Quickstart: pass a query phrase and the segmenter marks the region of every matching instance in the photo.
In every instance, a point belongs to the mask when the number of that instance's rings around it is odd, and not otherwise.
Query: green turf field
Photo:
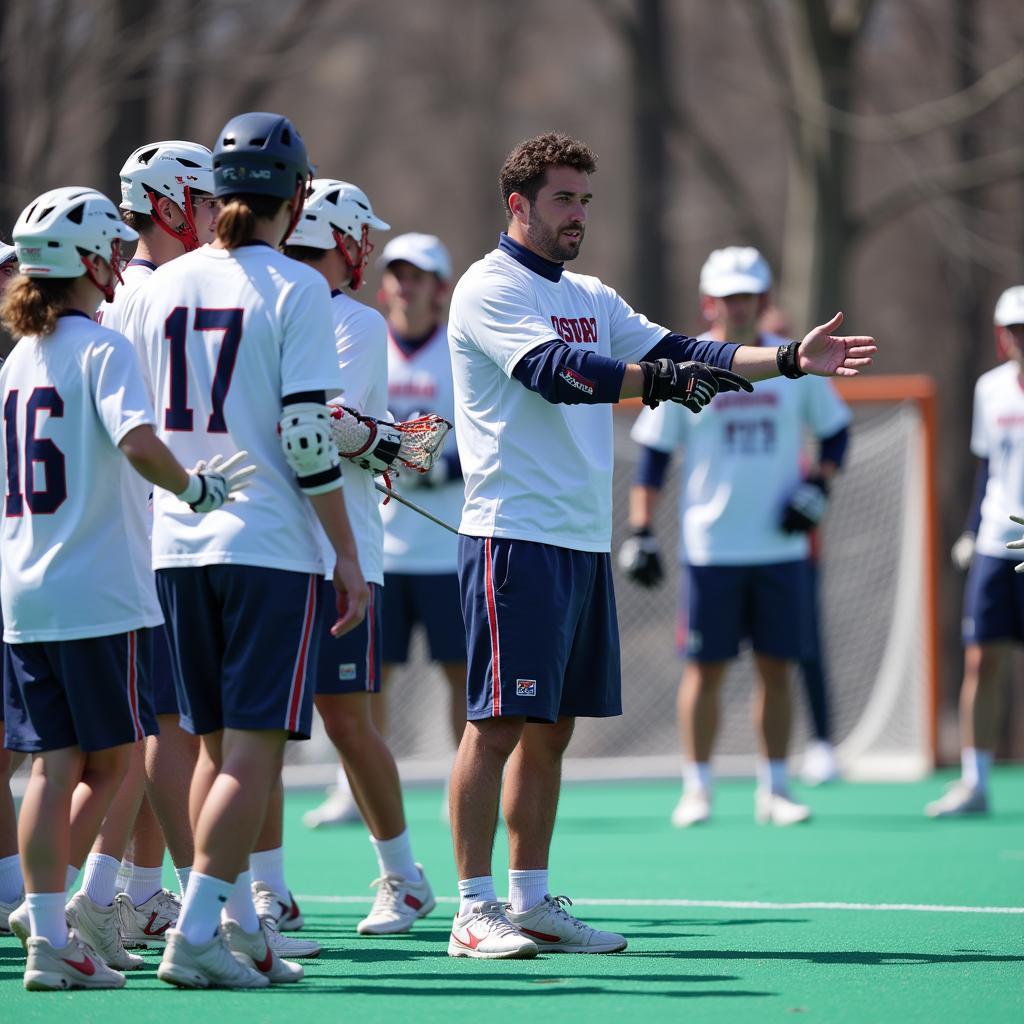
[[[100,1022],[149,1020],[332,1022],[501,1020],[548,1021],[752,1021],[805,1019],[833,1022],[1024,1022],[1024,768],[1004,768],[994,775],[995,816],[987,820],[932,822],[920,810],[942,788],[939,780],[913,785],[842,785],[807,793],[818,817],[808,826],[785,830],[759,828],[752,821],[752,783],[720,783],[714,824],[682,833],[667,824],[678,788],[664,782],[567,786],[556,833],[552,882],[555,892],[570,895],[587,921],[627,933],[630,950],[611,956],[549,956],[522,962],[455,961],[445,955],[455,882],[447,829],[439,820],[440,791],[414,788],[407,797],[415,848],[443,902],[408,937],[362,939],[353,928],[369,901],[374,862],[363,828],[350,826],[312,833],[301,827],[300,814],[319,800],[319,793],[290,793],[287,808],[288,873],[307,919],[307,931],[327,947],[319,960],[307,961],[307,979],[302,984],[249,994],[178,992],[155,980],[156,951],[122,992],[24,993],[21,948],[14,938],[0,938],[0,1007],[5,1021]],[[504,869],[501,837],[496,870]]]

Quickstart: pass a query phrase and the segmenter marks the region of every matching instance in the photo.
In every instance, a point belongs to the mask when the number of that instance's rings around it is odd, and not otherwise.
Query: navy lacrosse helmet
[[[233,117],[220,132],[213,150],[214,196],[219,197],[240,193],[265,195],[291,201],[300,187],[303,191],[310,173],[305,144],[290,120],[282,115],[263,112],[250,112]]]

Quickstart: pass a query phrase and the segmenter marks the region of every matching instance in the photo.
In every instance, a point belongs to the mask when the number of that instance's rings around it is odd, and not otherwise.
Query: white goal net
[[[931,508],[922,404],[909,398],[860,402],[852,392],[854,420],[846,466],[834,486],[822,538],[820,607],[834,738],[847,777],[905,778],[923,775],[933,765],[931,692],[932,654],[927,523]],[[616,589],[622,648],[624,713],[621,719],[580,720],[569,753],[567,778],[676,777],[681,764],[674,703],[682,665],[675,652],[679,572],[676,562],[678,466],[673,463],[655,522],[668,575],[659,588],[645,591],[617,574]],[[438,669],[426,662],[424,644],[418,638],[410,664],[396,673],[389,686],[389,740],[406,779],[438,779],[447,774],[452,748],[447,725],[447,688]],[[752,725],[753,665],[748,652],[735,663],[724,685],[714,764],[720,774],[753,774],[756,744]],[[615,416],[615,550],[627,534],[627,499],[639,451],[628,435],[635,413],[626,409]],[[337,761],[318,721],[313,741],[289,746],[290,781],[320,782],[328,780]],[[798,757],[809,737],[807,705],[800,685],[794,680],[793,754]]]

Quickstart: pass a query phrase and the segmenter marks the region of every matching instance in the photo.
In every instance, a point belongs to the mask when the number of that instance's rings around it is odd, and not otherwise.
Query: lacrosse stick
[[[390,499],[394,499],[430,521],[454,534],[458,535],[458,530],[442,520],[436,517],[423,508],[379,481],[374,481],[375,488]]]
[[[330,427],[332,439],[340,455],[367,470],[376,474],[403,467],[421,474],[429,472],[436,462],[452,424],[438,415],[430,414],[404,422],[390,423],[364,415],[341,405],[331,405]]]

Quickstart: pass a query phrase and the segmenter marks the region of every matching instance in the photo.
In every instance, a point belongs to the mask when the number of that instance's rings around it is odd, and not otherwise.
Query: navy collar
[[[336,297],[344,294],[343,289],[331,289],[331,298]]]
[[[58,318],[75,316],[78,317],[83,317],[87,319],[93,319],[90,315],[80,310],[74,309],[65,309],[58,314]]]
[[[146,267],[154,271],[157,269],[157,265],[151,261],[141,258],[133,258],[127,263],[126,267],[137,266],[141,266]]]
[[[440,324],[436,324],[425,334],[418,337],[405,337],[397,333],[393,329],[389,328],[389,333],[392,339],[402,353],[407,357],[418,351],[437,335]]]
[[[550,261],[540,256],[514,240],[504,232],[500,234],[498,248],[524,266],[529,270],[550,281],[558,283],[564,269],[563,264]]]

